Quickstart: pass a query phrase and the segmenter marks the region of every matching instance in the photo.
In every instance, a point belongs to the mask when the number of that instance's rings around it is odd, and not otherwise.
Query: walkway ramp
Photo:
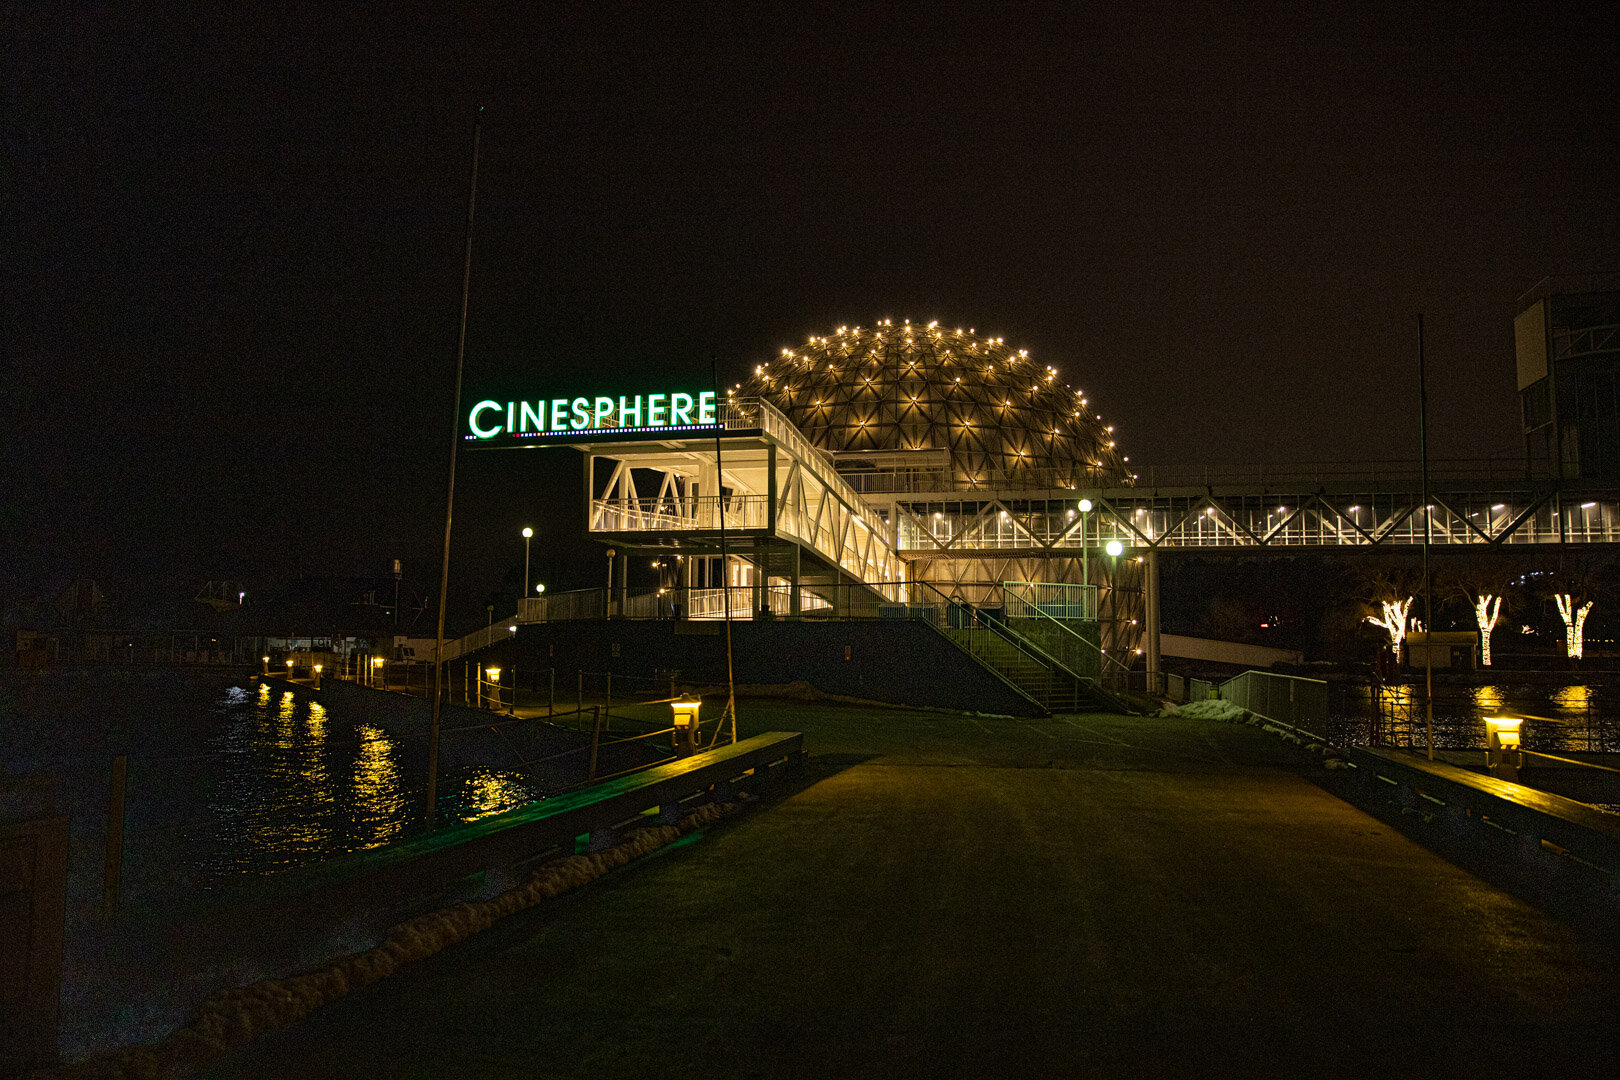
[[[1594,1077],[1620,1074],[1620,980],[1611,951],[1427,851],[1308,780],[1304,754],[1250,726],[1153,717],[1065,717],[1019,721],[885,710],[751,705],[744,724],[803,731],[810,758],[804,787],[535,914],[520,916],[230,1056],[210,1071],[221,1080],[300,1075],[817,1076],[974,1077],[983,1076]]]

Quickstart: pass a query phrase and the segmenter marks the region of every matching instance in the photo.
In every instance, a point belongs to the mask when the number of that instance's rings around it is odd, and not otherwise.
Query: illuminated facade
[[[1002,607],[1006,581],[1091,586],[1079,606],[1103,619],[1104,646],[1117,656],[1134,650],[1141,620],[1141,555],[1105,556],[1096,516],[1080,510],[1080,500],[1092,492],[1129,488],[1135,479],[1109,425],[1097,413],[1083,390],[1062,382],[1056,369],[973,329],[887,321],[870,328],[845,327],[782,352],[728,392],[734,401],[757,398],[770,402],[874,509],[887,527],[910,580],[931,582],[943,592],[975,605]]]

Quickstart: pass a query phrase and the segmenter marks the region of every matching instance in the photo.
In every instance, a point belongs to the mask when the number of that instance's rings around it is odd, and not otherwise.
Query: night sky
[[[728,382],[805,336],[891,317],[975,327],[1054,365],[1113,422],[1134,466],[1416,457],[1416,313],[1426,314],[1434,456],[1506,455],[1518,444],[1511,324],[1515,299],[1545,275],[1620,269],[1620,31],[1612,4],[1156,5],[881,6],[661,5],[194,5],[22,3],[5,15],[0,336],[5,358],[1,573],[12,591],[64,573],[230,576],[384,571],[400,555],[431,591],[439,557],[473,115],[483,105],[483,141],[466,364],[468,393],[519,379],[540,395],[707,385],[712,357]],[[522,556],[521,525],[536,526],[535,575],[560,586],[595,584],[601,556],[581,541],[578,456],[562,450],[463,454],[458,479],[455,593],[481,599]]]

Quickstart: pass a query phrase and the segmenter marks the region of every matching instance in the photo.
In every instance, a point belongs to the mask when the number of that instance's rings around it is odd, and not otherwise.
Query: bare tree
[[[1366,621],[1385,629],[1395,654],[1399,658],[1408,630],[1410,608],[1417,590],[1413,571],[1386,566],[1375,566],[1365,573],[1363,580],[1363,596],[1375,612],[1366,616]]]
[[[1463,556],[1463,561],[1447,568],[1441,575],[1443,586],[1471,607],[1481,636],[1481,662],[1484,667],[1492,664],[1491,635],[1520,572],[1508,559],[1495,552],[1470,553]],[[1513,602],[1507,601],[1506,606],[1511,609]]]
[[[1565,629],[1566,654],[1572,660],[1581,660],[1584,652],[1584,624],[1595,603],[1607,590],[1612,557],[1589,552],[1565,553],[1560,559],[1559,566],[1551,575],[1546,593],[1554,600]]]

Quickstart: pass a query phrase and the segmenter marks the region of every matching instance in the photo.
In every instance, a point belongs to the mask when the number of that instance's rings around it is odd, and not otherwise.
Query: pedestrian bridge
[[[1445,462],[1433,467],[1426,499],[1421,471],[1410,463],[1366,463],[1291,466],[1285,469],[1243,468],[1145,472],[1134,486],[1086,491],[1070,488],[1015,492],[940,492],[926,474],[870,474],[851,477],[852,486],[885,509],[895,526],[897,548],[909,560],[981,551],[1011,553],[1098,550],[1114,539],[1131,549],[1315,549],[1433,545],[1496,546],[1620,543],[1620,494],[1612,487],[1579,487],[1529,482],[1495,462]],[[1089,513],[1079,510],[1081,498],[1093,504]]]
[[[779,411],[760,399],[742,399],[719,405],[716,436],[661,439],[596,439],[576,445],[585,454],[585,473],[589,494],[589,531],[603,541],[618,541],[641,551],[663,548],[672,553],[670,595],[699,596],[703,589],[756,585],[763,595],[773,578],[790,593],[790,613],[798,614],[807,602],[802,592],[861,586],[878,598],[901,599],[906,572],[889,523]],[[746,561],[726,567],[727,580],[694,580],[717,569],[698,562],[723,553]]]

